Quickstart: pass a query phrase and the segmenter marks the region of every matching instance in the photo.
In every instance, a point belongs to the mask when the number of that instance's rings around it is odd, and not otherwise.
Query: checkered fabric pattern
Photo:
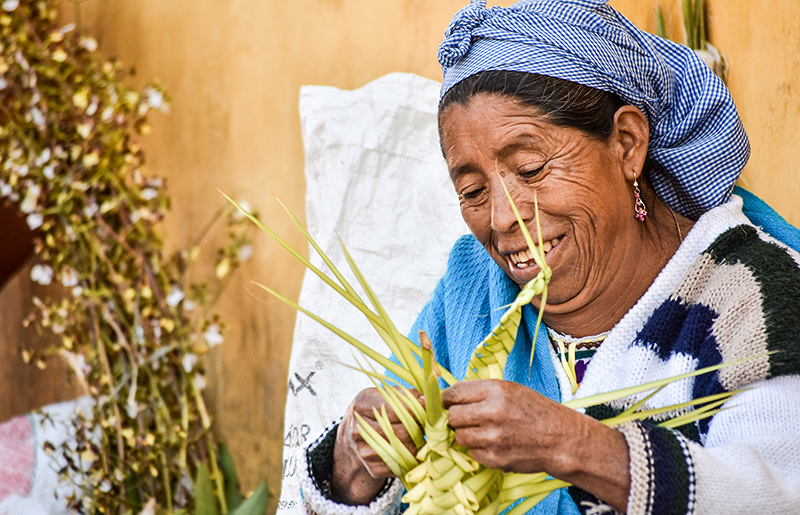
[[[662,166],[650,178],[656,194],[674,210],[693,219],[728,200],[735,182],[749,157],[750,149],[748,139],[730,94],[720,79],[688,48],[643,32],[602,0],[523,0],[507,8],[495,7],[487,9],[485,0],[476,0],[458,12],[450,23],[438,53],[444,76],[441,96],[464,78],[485,70],[521,71],[556,77],[617,94],[624,101],[641,109],[650,123],[649,155]]]

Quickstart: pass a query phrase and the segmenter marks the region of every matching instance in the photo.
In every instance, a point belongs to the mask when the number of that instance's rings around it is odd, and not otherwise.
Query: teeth
[[[522,269],[531,266],[531,261],[533,261],[533,253],[528,249],[524,250],[524,251],[514,254],[509,255],[511,260],[518,268]],[[545,254],[549,253],[559,242],[561,238],[555,238],[551,240],[543,242],[543,250]]]

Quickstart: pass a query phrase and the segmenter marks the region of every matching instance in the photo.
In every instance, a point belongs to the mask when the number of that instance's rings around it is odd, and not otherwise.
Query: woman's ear
[[[640,109],[630,105],[624,105],[616,111],[614,119],[614,143],[618,145],[621,152],[622,167],[626,180],[632,182],[636,178],[641,176],[643,167],[646,159],[649,140],[649,123]]]

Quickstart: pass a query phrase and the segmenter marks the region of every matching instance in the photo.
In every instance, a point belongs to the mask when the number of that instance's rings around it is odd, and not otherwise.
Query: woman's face
[[[632,249],[638,252],[633,214],[633,191],[625,173],[628,147],[617,129],[606,142],[591,138],[580,130],[551,125],[532,108],[505,96],[481,94],[472,98],[467,105],[452,105],[444,112],[441,122],[443,147],[451,178],[461,202],[462,215],[471,231],[501,268],[521,287],[538,274],[539,268],[533,261],[504,191],[502,183],[508,188],[530,232],[536,241],[535,203],[537,199],[546,260],[553,272],[548,292],[548,313],[570,312],[608,294],[611,280],[630,259]]]

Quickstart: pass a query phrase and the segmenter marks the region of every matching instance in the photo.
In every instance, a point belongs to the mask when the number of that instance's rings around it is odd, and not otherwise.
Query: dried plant
[[[268,493],[264,484],[248,502],[231,486],[232,462],[224,452],[221,471],[202,392],[206,384],[201,356],[222,342],[222,321],[209,311],[211,301],[235,268],[252,253],[244,218],[224,206],[214,218],[226,220],[230,241],[217,254],[214,280],[197,284],[187,284],[186,270],[197,257],[199,246],[169,255],[156,228],[170,207],[163,179],[145,174],[143,153],[135,137],[150,132],[147,116],[151,111],[167,111],[168,97],[157,82],[137,91],[126,83],[132,73],[117,61],[102,58],[96,41],[71,26],[58,27],[55,1],[4,0],[0,6],[0,195],[3,205],[18,208],[35,234],[37,263],[30,272],[33,282],[57,285],[46,298],[34,298],[35,311],[25,322],[55,336],[59,345],[45,352],[22,351],[23,360],[45,367],[48,356],[64,357],[84,390],[95,402],[91,413],[74,418],[76,437],[60,448],[51,448],[63,480],[75,485],[75,495],[65,500],[77,513],[227,513],[238,507],[237,513],[263,513]]]

